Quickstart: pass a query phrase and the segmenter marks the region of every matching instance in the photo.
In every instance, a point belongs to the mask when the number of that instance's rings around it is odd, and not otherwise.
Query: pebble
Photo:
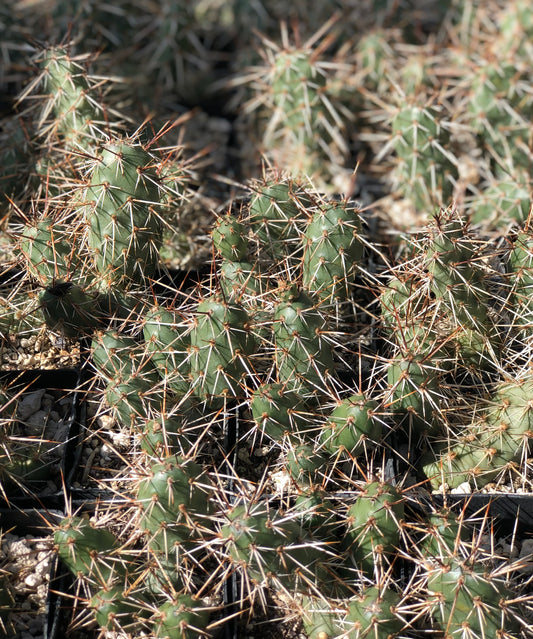
[[[101,415],[97,418],[97,422],[100,427],[104,429],[109,430],[113,428],[115,421],[114,419],[111,415],[107,414],[108,415],[104,414],[105,415]]]
[[[469,494],[473,491],[469,482],[464,482],[458,486],[450,491],[453,494]]]
[[[18,540],[10,540],[6,543],[6,547],[5,551],[9,559],[14,560],[18,560],[22,557],[31,553],[31,549],[25,539]]]
[[[35,391],[27,393],[18,403],[17,410],[17,414],[18,418],[24,421],[40,409],[42,399],[46,389],[40,389]]]
[[[522,544],[519,556],[520,560],[520,572],[526,575],[533,575],[533,539],[525,539]]]
[[[47,411],[43,410],[38,410],[24,419],[26,425],[37,430],[41,430],[46,424],[48,420],[49,415]]]
[[[42,575],[41,575],[37,573],[31,573],[25,577],[24,581],[25,585],[33,589],[35,589],[41,584],[43,580]]]

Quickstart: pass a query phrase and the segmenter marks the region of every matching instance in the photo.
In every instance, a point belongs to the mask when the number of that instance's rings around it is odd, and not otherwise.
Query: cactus
[[[478,486],[485,485],[504,470],[506,466],[521,458],[528,446],[532,431],[530,402],[533,385],[526,379],[500,383],[489,401],[488,406],[480,422],[469,427],[458,443],[440,452],[436,460],[424,465],[424,472],[436,489],[442,484],[454,487],[471,480]]]
[[[521,73],[513,62],[504,59],[496,61],[485,60],[475,71],[471,80],[472,96],[469,102],[469,113],[471,117],[472,126],[481,137],[484,143],[495,159],[496,169],[499,173],[498,165],[505,167],[503,172],[528,165],[529,159],[527,113],[531,99],[522,87]]]
[[[298,485],[305,489],[326,483],[328,477],[323,474],[327,468],[327,457],[323,452],[315,450],[315,446],[311,443],[299,443],[290,447],[287,454],[287,469],[289,474]]]
[[[306,403],[298,393],[290,389],[285,388],[283,384],[277,383],[266,383],[261,385],[253,392],[250,402],[252,416],[260,432],[275,441],[281,443],[285,437],[296,437],[304,427]]]
[[[448,203],[453,192],[450,177],[454,175],[456,161],[449,148],[449,136],[443,118],[439,117],[438,111],[432,105],[422,106],[414,102],[401,107],[396,114],[392,122],[392,131],[394,146],[398,159],[398,164],[396,168],[394,178],[398,188],[406,197],[411,198],[416,209],[423,211],[427,208],[432,211],[434,207]]]
[[[278,377],[282,383],[303,393],[323,392],[328,385],[329,377],[334,371],[332,348],[323,336],[326,332],[327,321],[312,296],[293,285],[282,289],[279,301],[274,312],[274,330],[275,358]]]
[[[304,249],[302,269],[302,284],[304,288],[314,292],[323,302],[342,301],[350,297],[358,267],[363,258],[363,246],[359,236],[361,224],[356,210],[346,203],[340,204],[331,203],[319,208],[312,216],[303,234]]]
[[[240,382],[249,370],[247,359],[256,349],[255,339],[250,329],[248,316],[243,307],[236,302],[228,304],[220,297],[214,296],[201,301],[198,305],[195,316],[195,324],[190,333],[190,360],[191,372],[194,382],[193,389],[196,394],[204,398],[240,396]]]
[[[365,450],[369,450],[381,439],[382,425],[376,414],[378,405],[376,401],[368,398],[361,394],[355,394],[340,401],[330,414],[321,432],[321,439],[326,450],[331,454],[336,454],[340,452],[345,452],[355,457]]]
[[[512,177],[495,180],[468,204],[468,210],[472,224],[479,224],[491,228],[499,228],[503,230],[514,222],[523,223],[527,220],[531,205],[531,195],[527,179],[524,175],[516,178]]]
[[[372,637],[379,639],[386,639],[399,636],[405,624],[400,613],[401,596],[391,587],[368,586],[357,596],[349,600],[347,606],[347,613],[342,623],[342,630],[347,638]]]
[[[160,554],[172,562],[172,551],[179,547],[191,547],[194,543],[194,538],[202,535],[204,530],[208,530],[208,517],[210,510],[208,499],[210,490],[201,467],[189,460],[176,457],[169,457],[151,465],[148,477],[142,480],[138,486],[137,497],[141,513],[139,524],[141,528],[149,537],[149,545],[152,552]]]
[[[340,631],[339,616],[340,612],[322,600],[307,596],[302,599],[301,606],[301,616],[303,628],[306,634],[309,639],[327,639],[338,636]]]
[[[218,219],[212,231],[212,237],[215,248],[222,257],[231,262],[243,262],[247,256],[248,250],[248,242],[245,233],[245,228],[243,224],[229,213],[224,217]]]
[[[144,283],[146,279],[154,274],[159,258],[158,251],[162,241],[162,221],[158,211],[161,207],[160,184],[154,165],[154,158],[138,144],[117,141],[105,145],[91,175],[91,181],[85,196],[87,202],[88,244],[94,256],[97,269],[105,288],[112,286],[128,286],[135,282]]]
[[[34,225],[29,225],[24,228],[20,242],[20,248],[26,259],[29,274],[36,278],[44,285],[56,281],[71,281],[77,278],[83,281],[83,264],[78,253],[79,247],[69,241],[68,229],[63,225],[47,217],[39,221]]]
[[[318,582],[325,588],[335,588],[338,581],[327,564],[332,553],[326,547],[307,537],[296,519],[292,515],[282,516],[273,509],[264,504],[252,504],[241,503],[234,506],[225,514],[226,522],[220,527],[219,537],[224,542],[228,560],[243,570],[248,589],[251,593],[258,586],[269,584],[287,592],[312,590]]]
[[[94,611],[95,619],[99,626],[104,630],[113,631],[127,630],[137,624],[139,612],[139,606],[126,600],[123,585],[116,585],[110,587],[106,586],[97,591],[90,600],[89,607]]]
[[[210,615],[209,609],[196,598],[186,594],[177,595],[170,601],[163,603],[159,608],[156,619],[155,636],[167,639],[194,639],[203,634],[207,627]]]
[[[44,290],[39,299],[41,308],[46,324],[50,330],[62,333],[66,337],[80,338],[90,333],[99,326],[101,318],[96,302],[96,294],[87,291],[72,282],[63,282],[59,281]]]
[[[161,378],[172,391],[178,396],[184,396],[188,394],[190,389],[189,376],[190,367],[188,362],[190,342],[189,337],[186,333],[181,321],[177,314],[169,309],[161,306],[157,306],[148,311],[144,316],[143,327],[143,335],[146,346],[147,355],[153,363],[158,371]]]
[[[482,267],[481,261],[483,254],[462,218],[452,208],[436,216],[426,232],[414,246],[418,253],[419,264],[415,268],[412,262],[406,266],[406,276],[398,276],[397,272],[390,287],[382,295],[381,303],[385,313],[385,323],[395,330],[395,340],[401,350],[414,353],[431,353],[432,364],[443,369],[460,366],[471,369],[480,368],[486,370],[497,366],[501,354],[503,329],[498,313],[503,303],[491,292],[492,282],[490,270]]]
[[[84,68],[63,49],[58,46],[46,50],[40,62],[43,69],[43,91],[49,97],[43,108],[38,132],[49,141],[63,139],[69,148],[88,150],[101,138],[101,128],[108,128],[104,111],[96,99],[94,87],[95,81],[89,78]],[[54,117],[49,120],[50,112]]]
[[[288,34],[284,31],[282,47],[266,40],[260,54],[264,61],[263,65],[251,69],[249,82],[254,95],[249,101],[250,109],[257,110],[263,146],[268,157],[272,158],[274,166],[286,168],[294,177],[309,177],[327,184],[333,172],[343,165],[347,152],[344,134],[351,115],[338,98],[335,86],[337,74],[341,76],[343,69],[343,60],[325,65],[320,58],[320,38],[330,26],[327,22],[315,36],[299,46],[289,44]],[[335,35],[330,33],[330,38],[334,39]]]
[[[76,4],[72,48],[83,43],[89,16],[108,15],[99,65],[103,70],[109,52],[120,73],[144,60],[133,85],[142,96],[146,68],[152,69],[156,87],[139,108],[185,99],[188,105],[208,89],[203,72],[191,79],[190,66],[200,65],[210,78],[214,61],[225,87],[226,61],[252,60],[248,33],[238,34],[228,15],[247,28],[254,14],[266,29],[289,12],[301,21],[302,40],[294,21],[294,45],[283,22],[281,42],[272,30],[262,40],[263,61],[244,78],[240,69],[232,85],[247,84],[256,93],[244,107],[258,131],[243,131],[247,150],[259,136],[266,162],[275,169],[245,184],[246,194],[226,208],[222,184],[236,186],[250,167],[233,164],[231,180],[197,182],[190,209],[219,211],[211,233],[209,275],[195,289],[164,284],[166,296],[159,297],[163,232],[187,235],[179,225],[189,172],[174,153],[156,149],[167,139],[165,128],[150,137],[147,125],[128,137],[112,104],[101,99],[105,80],[88,74],[80,57],[55,47],[41,55],[43,73],[20,97],[37,97],[40,118],[31,108],[2,126],[7,152],[1,157],[0,186],[13,201],[6,229],[16,237],[28,279],[0,300],[2,332],[30,331],[39,311],[48,329],[69,337],[92,336],[93,391],[133,443],[123,480],[129,526],[121,535],[71,516],[56,530],[57,551],[83,584],[87,603],[103,632],[183,638],[215,633],[227,613],[220,600],[223,581],[235,574],[240,609],[264,603],[278,590],[277,603],[300,616],[311,639],[388,637],[439,632],[444,635],[500,636],[518,632],[520,625],[511,590],[475,557],[462,520],[445,511],[413,520],[406,499],[419,502],[419,491],[403,489],[401,475],[390,481],[390,453],[396,452],[415,466],[417,480],[438,491],[470,483],[476,489],[524,464],[532,431],[529,416],[533,388],[526,377],[531,324],[529,203],[530,22],[524,2],[495,13],[478,3],[451,7],[441,28],[432,35],[426,7],[376,2],[359,7],[328,3],[307,17],[277,2],[223,8],[212,3],[107,3],[96,2]],[[396,205],[407,199],[417,218],[431,218],[428,227],[397,238]],[[348,157],[361,163],[362,185],[344,179],[345,195],[328,199],[316,191],[338,191]],[[334,4],[343,17],[311,33],[317,15],[332,14]],[[392,151],[396,156],[392,180],[384,185],[381,161]],[[393,190],[372,204],[374,182]],[[43,289],[37,309],[30,298],[36,286]],[[213,624],[203,597],[219,610]],[[195,135],[195,120],[185,118],[188,134]],[[513,231],[497,238],[485,233],[494,229]],[[121,103],[131,111],[138,108],[128,95]],[[401,581],[405,564],[412,573],[406,585]],[[212,15],[224,18],[211,33]],[[348,199],[357,191],[361,206]]]
[[[58,549],[59,556],[74,574],[81,574],[89,577],[101,586],[106,585],[111,585],[124,578],[125,569],[124,560],[120,557],[118,541],[114,534],[106,529],[96,528],[85,518],[77,516],[71,516],[62,520],[54,535],[54,542]]]
[[[358,498],[355,503],[348,508],[347,515],[347,530],[343,543],[348,560],[354,567],[371,576],[377,571],[379,573],[387,570],[388,565],[394,556],[400,541],[400,523],[404,515],[404,498],[398,490],[391,485],[383,482],[374,481],[362,486]]]
[[[500,580],[491,576],[488,570],[479,564],[472,564],[452,558],[443,566],[436,567],[430,571],[428,582],[428,591],[433,602],[432,612],[438,624],[446,633],[469,632],[476,636],[511,636],[520,629],[520,624],[511,614],[511,602],[514,598],[513,594]]]
[[[439,378],[439,369],[430,361],[424,361],[424,357],[420,355],[409,355],[405,357],[398,355],[390,359],[387,368],[387,378],[390,389],[389,410],[396,416],[400,417],[407,416],[408,426],[413,434],[433,434],[436,430],[434,415],[438,413],[441,402]]]
[[[291,249],[298,251],[299,247],[300,236],[307,218],[306,210],[310,203],[310,196],[300,184],[292,179],[288,180],[277,178],[252,187],[257,191],[252,197],[249,206],[249,215],[246,221],[259,242],[261,249],[267,251],[270,257],[278,260],[291,256]]]
[[[512,294],[513,324],[527,336],[527,330],[533,320],[532,313],[530,290],[533,283],[531,267],[531,260],[533,244],[530,233],[525,230],[521,230],[517,235],[513,243],[512,249],[509,254],[509,272],[511,277],[512,287],[511,296]]]

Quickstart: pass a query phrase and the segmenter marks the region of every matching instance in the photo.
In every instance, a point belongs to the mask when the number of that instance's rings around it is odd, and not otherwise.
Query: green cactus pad
[[[371,448],[380,440],[382,432],[382,425],[375,413],[378,406],[377,402],[367,398],[361,394],[355,394],[339,402],[329,416],[327,421],[321,431],[321,439],[326,450],[331,454],[335,454],[343,450],[353,456],[357,456],[365,450]]]
[[[392,639],[400,634],[405,624],[398,611],[401,601],[401,596],[390,588],[380,588],[376,586],[369,586],[364,588],[362,593],[348,601],[347,613],[342,623],[342,629],[347,639]]]
[[[57,547],[59,555],[73,574],[82,574],[91,578],[101,585],[109,584],[113,579],[120,578],[124,571],[124,567],[117,552],[119,547],[118,541],[114,534],[106,529],[93,527],[88,519],[77,516],[71,516],[62,520],[54,535],[54,542]]]
[[[356,208],[345,203],[331,203],[319,207],[310,220],[305,230],[303,238],[304,246],[302,269],[302,281],[304,288],[315,292],[322,301],[344,300],[349,297],[359,265],[363,256],[363,245],[359,237],[361,225]]]
[[[304,401],[295,391],[285,388],[282,384],[276,383],[260,385],[253,393],[250,404],[253,418],[260,431],[275,441],[282,442],[286,435],[298,434],[304,425],[305,415],[301,413],[306,410]]]
[[[210,611],[201,601],[189,595],[182,594],[176,596],[173,600],[163,603],[159,608],[156,618],[155,636],[159,638],[170,639],[198,639],[199,636],[205,635],[210,616]]]
[[[163,224],[158,209],[162,208],[160,192],[160,182],[154,167],[154,158],[138,144],[119,142],[109,144],[103,149],[91,176],[91,181],[86,193],[86,200],[89,206],[87,216],[89,225],[88,242],[94,256],[95,263],[103,281],[107,284],[128,286],[133,282],[142,282],[154,273],[159,260],[159,249],[161,245]]]
[[[245,261],[248,250],[248,241],[245,226],[229,213],[217,220],[212,232],[212,237],[215,248],[221,256],[227,260],[235,262],[240,262]]]
[[[234,302],[230,304],[217,297],[211,297],[200,302],[197,307],[195,324],[190,334],[190,351],[191,375],[194,381],[194,391],[201,397],[209,398],[239,396],[241,392],[241,381],[248,371],[247,358],[256,350],[256,342],[250,328],[248,315],[242,306]]]
[[[375,481],[370,483],[363,487],[354,504],[348,508],[347,517],[347,532],[343,543],[356,566],[369,575],[373,575],[375,567],[384,569],[395,553],[400,541],[399,525],[404,515],[404,499],[400,492],[390,484]]]
[[[520,624],[510,613],[510,603],[517,596],[500,581],[490,575],[482,565],[476,564],[470,565],[457,559],[452,559],[442,567],[437,567],[429,574],[428,589],[433,601],[432,614],[439,625],[450,635],[467,632],[473,636],[488,637],[511,636],[520,630]]]
[[[283,383],[296,388],[301,386],[321,390],[327,387],[328,377],[334,370],[332,348],[323,336],[327,331],[327,319],[321,312],[315,300],[307,293],[292,286],[284,291],[274,313],[274,321],[275,357],[279,379]]]

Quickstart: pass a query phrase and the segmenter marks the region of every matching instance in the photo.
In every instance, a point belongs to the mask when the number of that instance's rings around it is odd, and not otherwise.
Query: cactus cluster
[[[95,331],[91,356],[103,389],[103,402],[138,443],[149,474],[136,488],[138,538],[134,547],[125,540],[118,556],[134,555],[132,582],[140,572],[167,585],[151,592],[147,615],[132,618],[136,589],[123,587],[124,601],[106,585],[131,628],[159,628],[162,603],[176,605],[176,594],[199,598],[198,574],[212,561],[218,583],[232,576],[241,582],[241,606],[262,600],[264,588],[283,593],[300,608],[303,626],[310,637],[385,633],[395,635],[416,624],[421,606],[433,628],[459,625],[454,600],[477,611],[468,623],[474,633],[487,624],[512,635],[520,626],[511,593],[487,568],[449,549],[449,563],[433,564],[443,551],[433,520],[415,521],[408,510],[406,493],[394,482],[370,476],[393,437],[408,435],[408,459],[434,488],[487,484],[525,456],[530,436],[529,408],[531,391],[529,381],[502,375],[500,359],[516,345],[523,327],[508,331],[509,311],[494,291],[512,290],[514,273],[497,275],[483,260],[484,246],[452,209],[442,214],[411,242],[418,255],[384,273],[374,304],[381,309],[381,331],[387,346],[380,356],[365,354],[377,365],[369,384],[357,388],[345,368],[354,344],[347,335],[365,319],[358,307],[377,277],[367,275],[368,252],[363,219],[356,206],[324,200],[316,192],[277,178],[268,178],[236,211],[222,215],[213,227],[214,260],[212,272],[196,289],[177,292],[170,302],[132,311],[122,326]],[[281,507],[242,489],[228,489],[221,504],[220,473],[226,462],[208,452],[232,419],[237,418],[246,426],[239,445],[266,442],[277,454],[275,465],[287,478],[294,503]],[[418,578],[415,600],[391,582],[398,562],[409,561]],[[308,278],[308,249],[323,248],[315,272],[331,272],[331,289],[324,290],[325,278]],[[219,591],[205,594],[214,616],[204,613],[204,630],[224,613]],[[472,589],[483,597],[490,591],[497,591],[501,608],[476,609]],[[109,600],[93,589],[91,602],[99,620],[110,607]],[[410,549],[412,530],[426,531],[427,554]],[[351,494],[347,504],[334,497],[340,489]],[[477,407],[471,424],[464,420],[473,405]],[[308,239],[320,223],[322,232],[313,242]],[[117,538],[105,552],[113,556]],[[342,255],[342,270],[334,268]]]

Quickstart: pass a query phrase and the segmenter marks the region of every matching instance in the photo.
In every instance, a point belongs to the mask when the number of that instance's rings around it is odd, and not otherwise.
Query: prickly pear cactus
[[[394,556],[400,541],[400,523],[404,515],[404,498],[396,488],[387,483],[375,481],[363,486],[356,501],[349,508],[347,514],[347,532],[343,541],[347,555],[347,561],[357,568],[370,576],[376,571],[380,573],[386,570]]]
[[[40,134],[51,140],[59,138],[65,141],[69,148],[88,150],[100,137],[100,131],[107,125],[104,111],[97,101],[98,91],[91,88],[96,82],[90,80],[86,71],[82,65],[68,54],[66,50],[59,47],[54,47],[46,50],[40,63],[43,70],[43,89],[47,97],[47,103],[43,108],[40,125]]]
[[[283,47],[266,40],[264,49],[259,52],[265,63],[252,69],[249,82],[254,95],[250,100],[251,109],[256,110],[262,145],[267,156],[272,159],[275,166],[282,167],[296,177],[310,177],[323,185],[327,185],[335,171],[340,171],[347,153],[345,134],[351,115],[340,99],[337,83],[341,85],[344,68],[341,59],[336,63],[325,64],[321,58],[319,44],[310,40],[300,46],[289,44],[289,35],[285,33]]]
[[[359,236],[361,225],[357,211],[346,203],[330,203],[314,212],[303,234],[304,249],[302,269],[302,283],[305,289],[315,292],[321,301],[330,302],[346,300],[350,297],[354,281],[363,257],[363,245]]]
[[[298,390],[304,394],[322,392],[327,388],[329,376],[334,372],[332,348],[326,339],[327,323],[326,317],[321,313],[317,301],[309,294],[293,285],[289,285],[282,292],[274,313],[274,330],[275,356],[277,372],[280,381],[290,387]]]
[[[433,602],[432,613],[440,627],[450,634],[468,632],[475,636],[487,636],[512,635],[519,631],[520,623],[512,616],[509,605],[515,595],[501,581],[491,575],[487,569],[478,564],[470,565],[466,562],[455,559],[450,561],[444,566],[436,567],[430,572],[428,580],[428,591]]]
[[[445,123],[435,107],[412,103],[400,107],[392,122],[392,133],[398,161],[394,177],[401,192],[407,197],[412,199],[417,210],[432,209],[436,206],[445,205],[449,202],[452,192],[452,182],[449,178],[456,172],[453,154],[447,148],[449,144],[449,135]]]
[[[154,158],[138,144],[132,144],[125,141],[118,141],[105,146],[91,174],[91,182],[85,196],[87,202],[88,244],[94,258],[102,286],[108,288],[112,286],[127,287],[134,283],[143,283],[155,272],[159,259],[158,253],[162,240],[162,230],[160,184],[154,165]]]
[[[461,436],[456,444],[442,450],[436,460],[424,465],[424,471],[435,489],[444,484],[451,488],[470,481],[479,487],[483,486],[505,471],[506,467],[519,460],[528,449],[532,433],[531,396],[533,385],[529,380],[520,380],[501,383],[487,402],[487,408],[479,421],[469,426],[465,434]]]

